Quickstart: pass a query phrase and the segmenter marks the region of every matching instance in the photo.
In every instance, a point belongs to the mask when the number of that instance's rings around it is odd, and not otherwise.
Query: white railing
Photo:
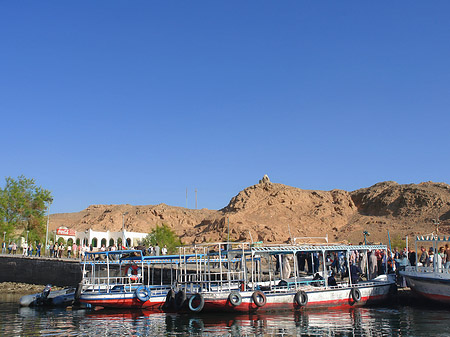
[[[434,268],[433,266],[407,266],[406,268],[405,266],[405,271],[409,272],[426,273],[439,273],[446,274],[450,273],[450,269],[449,268],[441,267]]]

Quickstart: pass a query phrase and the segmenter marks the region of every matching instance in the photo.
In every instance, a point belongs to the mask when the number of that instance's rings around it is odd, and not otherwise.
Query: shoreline
[[[46,286],[35,284],[31,284],[15,282],[1,282],[0,285],[0,293],[5,294],[23,294],[23,295],[42,292],[45,287]],[[63,289],[63,287],[52,286],[52,290],[58,290]]]

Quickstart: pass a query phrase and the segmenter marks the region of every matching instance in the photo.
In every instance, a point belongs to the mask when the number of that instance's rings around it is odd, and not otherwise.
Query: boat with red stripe
[[[450,237],[440,236],[432,234],[425,236],[417,236],[415,242],[415,251],[418,252],[419,245],[428,250],[428,246],[432,246],[430,248],[433,253],[434,259],[425,259],[425,264],[419,262],[414,266],[406,266],[404,270],[400,271],[400,275],[405,278],[407,284],[415,294],[422,298],[437,302],[443,303],[449,305],[450,303],[450,262],[445,263],[444,259],[448,257],[448,253],[443,255],[441,247],[444,248],[450,246]]]
[[[372,279],[362,278],[368,271],[368,255],[382,250],[387,255],[387,247],[383,245],[356,245],[299,243],[279,245],[269,245],[227,242],[199,245],[185,249],[201,256],[198,260],[196,269],[192,268],[192,259],[190,262],[191,268],[183,268],[184,251],[180,252],[180,274],[177,280],[177,296],[186,300],[178,304],[179,309],[192,312],[211,311],[240,312],[262,312],[276,310],[304,310],[312,308],[350,308],[375,304],[389,299],[396,291],[395,274],[386,274],[385,271]],[[337,280],[340,275],[343,279]]]
[[[83,272],[84,276],[79,286],[80,292],[78,296],[80,303],[90,306],[117,308],[143,308],[151,310],[162,311],[166,300],[167,294],[171,291],[172,285],[175,281],[172,269],[176,269],[179,255],[144,256],[142,250],[121,250],[101,252],[87,253],[82,263]]]

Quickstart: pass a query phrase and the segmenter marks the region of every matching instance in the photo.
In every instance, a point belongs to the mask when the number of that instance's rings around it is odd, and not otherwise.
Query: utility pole
[[[125,239],[125,235],[124,222],[124,216],[128,214],[128,212],[124,212],[123,214],[122,212],[122,246],[125,247],[127,246]],[[122,250],[122,247],[121,248]]]
[[[230,240],[230,228],[229,221],[229,217],[227,217],[228,223],[228,242],[227,240],[228,244]]]
[[[195,209],[197,209],[197,189],[195,189]]]
[[[188,206],[188,188],[186,188],[186,209]]]

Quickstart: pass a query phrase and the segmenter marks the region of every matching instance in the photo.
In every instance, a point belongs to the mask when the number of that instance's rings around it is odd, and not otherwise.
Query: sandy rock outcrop
[[[393,238],[422,233],[438,232],[442,234],[450,234],[450,186],[444,183],[424,182],[426,183],[401,185],[395,182],[383,182],[351,192],[340,190],[323,191],[302,189],[272,182],[266,174],[257,184],[246,188],[232,198],[227,206],[220,210],[196,210],[162,204],[142,206],[122,205],[92,205],[79,213],[52,214],[50,218],[50,226],[52,230],[61,225],[81,231],[88,229],[118,231],[122,229],[122,220],[127,231],[149,232],[158,225],[165,224],[172,228],[181,238],[184,243],[205,242],[224,240],[236,240],[274,242],[284,242],[296,237],[323,237],[328,235],[330,241],[346,241],[356,243],[363,241],[362,231],[370,231],[370,242],[387,242],[387,231]]]

